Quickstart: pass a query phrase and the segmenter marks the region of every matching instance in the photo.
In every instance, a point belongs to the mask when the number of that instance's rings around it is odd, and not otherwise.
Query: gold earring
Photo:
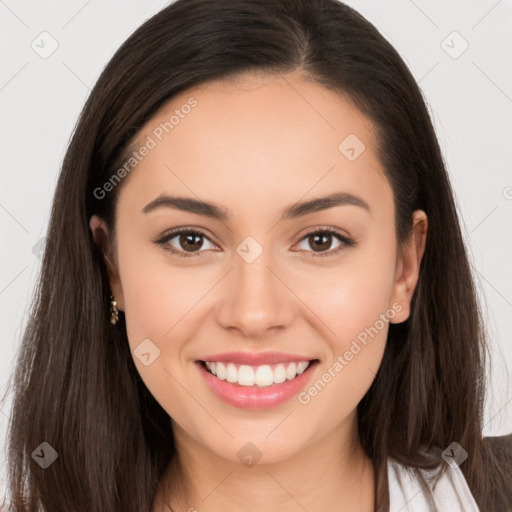
[[[114,299],[114,297],[111,293],[110,297],[111,305],[110,309],[111,313],[111,322],[114,326],[118,320],[118,311],[116,306],[117,302]]]

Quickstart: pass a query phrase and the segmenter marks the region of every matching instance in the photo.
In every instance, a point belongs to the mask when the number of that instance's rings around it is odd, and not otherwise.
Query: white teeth
[[[285,381],[286,379],[286,370],[283,364],[280,364],[274,369],[273,374],[273,379],[274,383],[281,383]]]
[[[309,364],[309,362],[299,362],[297,365],[297,373],[299,374],[303,373],[308,366]]]
[[[247,386],[254,386],[254,371],[251,366],[245,365],[241,365],[239,368],[237,381],[240,385]]]
[[[268,386],[273,384],[273,371],[269,365],[263,365],[258,367],[254,378],[254,382],[257,386],[262,387]]]
[[[214,375],[221,380],[226,380],[231,383],[237,383],[242,386],[251,386],[266,387],[293,379],[304,372],[311,362],[308,361],[299,362],[283,363],[275,365],[264,365],[258,366],[240,365],[238,366],[233,363],[211,362],[205,362],[206,368]]]
[[[225,380],[226,378],[226,368],[223,363],[219,362],[216,364],[217,376],[220,380]]]
[[[289,364],[286,370],[286,376],[287,380],[289,380],[293,379],[296,375],[297,374],[296,369],[296,364],[293,362]]]
[[[233,383],[237,381],[238,375],[238,371],[234,364],[233,363],[229,363],[227,367],[226,378],[227,382]]]

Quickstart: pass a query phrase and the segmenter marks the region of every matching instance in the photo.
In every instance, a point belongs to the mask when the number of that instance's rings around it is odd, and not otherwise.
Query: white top
[[[390,501],[390,512],[431,512],[427,499],[422,491],[420,482],[409,469],[390,457],[388,461],[388,474]],[[433,495],[436,506],[440,512],[480,512],[461,470],[457,465],[448,464],[448,469],[438,481],[433,490]],[[425,475],[433,474],[423,469]],[[403,489],[399,486],[399,478],[402,483]]]

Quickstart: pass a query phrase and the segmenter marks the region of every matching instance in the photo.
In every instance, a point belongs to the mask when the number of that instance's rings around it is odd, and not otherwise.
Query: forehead
[[[163,105],[141,130],[132,146],[136,150],[145,145],[152,146],[130,174],[124,195],[131,204],[146,204],[162,192],[211,199],[227,205],[247,197],[247,207],[286,203],[339,191],[356,193],[371,202],[371,196],[386,194],[389,198],[391,191],[375,153],[376,141],[372,123],[341,94],[292,73],[280,76],[248,75],[230,80],[217,81],[187,89]]]

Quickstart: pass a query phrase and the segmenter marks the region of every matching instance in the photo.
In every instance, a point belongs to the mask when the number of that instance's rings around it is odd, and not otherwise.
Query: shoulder
[[[478,507],[461,470],[455,463],[446,465],[445,470],[439,478],[435,479],[441,468],[431,470],[414,470],[403,465],[390,457],[388,461],[388,474],[390,505],[390,512],[428,512],[432,510],[418,474],[421,471],[428,487],[431,491],[434,502],[438,510],[454,512],[480,512]]]
[[[430,512],[431,509],[418,475],[422,474],[430,489],[435,503],[439,510],[454,512],[480,512],[478,507],[461,470],[453,460],[431,471],[421,470],[414,470],[401,464],[390,456],[388,460],[388,473],[390,504],[390,512]],[[493,490],[496,495],[489,498],[498,504],[492,510],[501,512],[505,510],[512,512],[512,434],[507,435],[486,437],[481,440],[484,448],[487,468],[493,468],[492,475],[501,475],[499,482],[493,480]],[[440,477],[436,481],[436,475],[444,469]]]

